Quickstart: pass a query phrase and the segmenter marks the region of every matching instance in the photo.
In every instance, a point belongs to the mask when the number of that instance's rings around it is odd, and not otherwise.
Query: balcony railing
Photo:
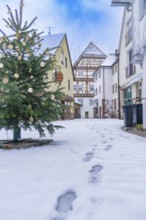
[[[126,67],[126,78],[128,78],[134,74],[135,74],[136,68],[135,70],[135,66],[132,62],[131,64],[128,64],[130,65]]]
[[[133,35],[132,31],[132,27],[130,28],[129,29],[125,36],[125,44],[126,46],[131,42]]]

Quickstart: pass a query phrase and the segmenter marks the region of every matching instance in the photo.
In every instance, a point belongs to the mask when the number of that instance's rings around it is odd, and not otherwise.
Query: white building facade
[[[94,84],[94,117],[99,118],[107,118],[116,117],[117,113],[118,101],[118,92],[117,94],[118,88],[117,90],[118,86],[117,81],[118,80],[117,75],[117,63],[116,65],[117,57],[113,54],[109,54],[102,64],[97,69],[93,74]]]
[[[145,29],[146,19],[146,0],[119,0],[121,1],[112,0],[112,6],[123,6],[125,7],[124,11],[123,22],[121,30],[121,34],[119,48],[119,66],[120,84],[121,104],[120,102],[121,108],[124,104],[125,106],[130,99],[133,104],[137,104],[141,102],[143,103],[143,128],[146,128],[146,70],[146,33]]]

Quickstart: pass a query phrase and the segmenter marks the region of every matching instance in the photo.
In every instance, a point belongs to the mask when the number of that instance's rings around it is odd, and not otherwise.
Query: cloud
[[[38,17],[33,27],[38,29],[40,31],[44,31],[44,35],[48,34],[48,27],[55,27],[51,29],[51,33],[67,33],[68,41],[72,59],[74,63],[80,54],[87,46],[91,41],[97,45],[103,52],[108,53],[113,52],[118,47],[119,35],[121,26],[122,14],[122,8],[117,8],[111,7],[111,0],[76,0],[72,2],[72,0],[38,0],[32,1],[28,0],[24,0],[24,20],[28,20],[29,23],[34,17]],[[1,0],[0,3],[0,28],[4,29],[7,34],[9,31],[5,26],[4,22],[2,21],[2,17],[8,17],[6,6],[7,3],[13,10],[19,7],[19,0]]]

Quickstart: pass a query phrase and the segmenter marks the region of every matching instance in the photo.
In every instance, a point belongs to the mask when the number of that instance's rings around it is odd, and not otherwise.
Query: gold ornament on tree
[[[26,42],[24,40],[22,43],[23,46],[26,46]]]
[[[8,78],[3,78],[2,82],[5,84],[9,83],[8,82]]]
[[[40,64],[41,67],[44,67],[46,65],[44,64],[46,63],[42,62]]]
[[[30,122],[33,122],[34,120],[32,116],[29,118]]]
[[[22,60],[22,56],[18,56],[18,60],[21,61]]]
[[[17,80],[19,78],[19,74],[17,73],[15,73],[14,76]]]
[[[16,36],[18,39],[20,36],[20,35],[17,31]]]
[[[28,88],[28,92],[31,93],[33,92],[33,88]]]
[[[13,45],[11,44],[9,45],[8,46],[9,49],[13,49]]]
[[[0,63],[0,68],[3,68],[4,67],[3,63]]]
[[[51,98],[52,101],[53,99],[54,101],[55,97],[52,93]]]
[[[28,109],[32,109],[32,105],[30,104],[28,104]]]

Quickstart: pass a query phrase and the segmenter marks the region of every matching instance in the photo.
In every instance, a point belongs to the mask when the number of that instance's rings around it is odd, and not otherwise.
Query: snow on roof
[[[115,55],[116,54],[109,54],[106,59],[105,59],[101,65],[102,66],[111,66],[116,62],[117,58]]]
[[[50,48],[58,47],[60,44],[62,40],[65,35],[64,33],[60,33],[60,34],[49,35],[41,37],[44,39],[41,43],[42,47],[41,45],[41,50],[43,51],[47,48],[52,49]],[[57,48],[50,51],[53,55],[55,53]]]
[[[96,46],[94,46],[96,45],[92,43],[92,42],[90,42],[86,49],[83,51],[82,56],[87,56],[92,55],[90,56],[95,56],[95,55],[100,57],[101,56],[105,56],[103,57],[107,56]]]

